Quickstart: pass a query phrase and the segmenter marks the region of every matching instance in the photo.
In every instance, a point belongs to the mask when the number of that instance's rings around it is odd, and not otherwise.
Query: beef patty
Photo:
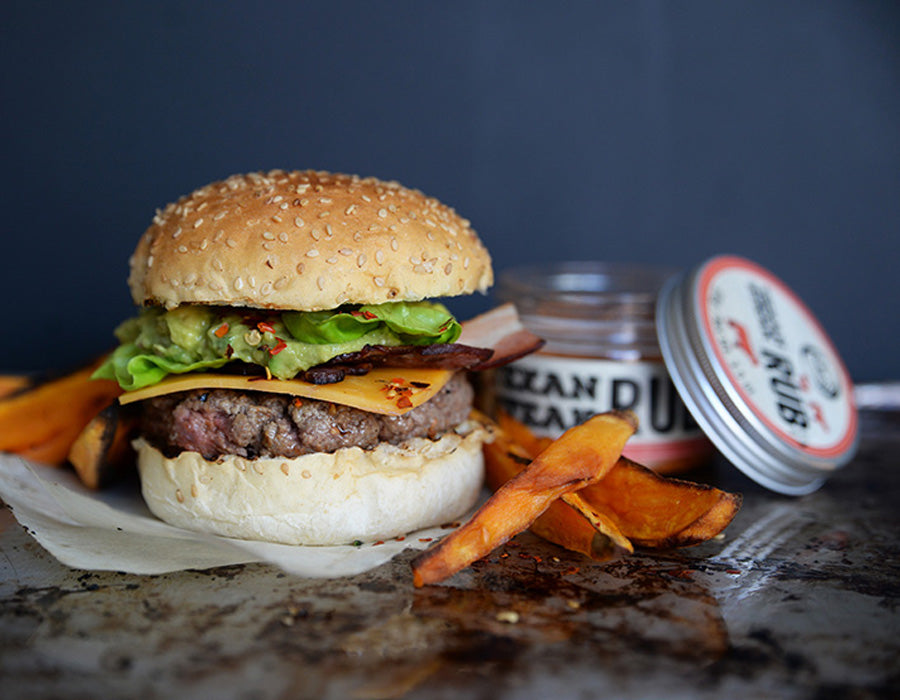
[[[157,397],[143,402],[141,426],[143,437],[169,457],[183,451],[196,451],[209,461],[230,453],[246,457],[295,457],[314,452],[332,452],[344,447],[355,446],[371,448],[382,442],[397,444],[414,437],[435,439],[465,420],[471,409],[474,392],[462,373],[457,373],[431,400],[401,416],[385,416],[338,404],[280,394],[227,390],[196,390]]]

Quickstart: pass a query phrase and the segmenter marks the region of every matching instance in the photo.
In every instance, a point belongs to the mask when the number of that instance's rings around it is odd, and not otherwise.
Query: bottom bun
[[[465,434],[449,433],[437,440],[413,439],[399,446],[384,443],[369,451],[354,446],[331,453],[316,453],[294,458],[269,458],[251,459],[230,455],[211,462],[195,452],[184,452],[171,459],[142,439],[135,442],[144,499],[153,514],[172,525],[224,536],[299,545],[337,545],[386,539],[452,521],[467,512],[477,501],[483,480],[483,459],[481,447],[488,433],[479,425]]]

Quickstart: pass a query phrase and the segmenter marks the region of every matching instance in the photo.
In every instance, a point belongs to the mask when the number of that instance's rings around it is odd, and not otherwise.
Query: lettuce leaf
[[[455,342],[461,331],[460,325],[443,305],[429,302],[389,302],[385,304],[345,307],[333,311],[272,313],[263,310],[186,306],[167,311],[159,308],[143,309],[137,317],[126,320],[115,330],[121,344],[95,373],[95,377],[116,380],[124,390],[132,390],[157,383],[169,374],[216,369],[231,361],[240,361],[265,367],[277,378],[286,379],[341,354],[358,351],[367,345],[433,344]]]

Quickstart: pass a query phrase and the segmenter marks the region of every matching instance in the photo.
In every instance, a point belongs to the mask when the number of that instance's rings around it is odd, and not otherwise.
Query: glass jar
[[[641,425],[626,447],[624,455],[662,473],[682,472],[706,462],[712,453],[712,446],[683,404],[664,366],[655,328],[655,307],[659,289],[674,272],[666,268],[589,262],[567,262],[550,266],[510,269],[499,275],[497,293],[501,302],[514,302],[525,326],[547,342],[542,350],[497,370],[495,388],[497,405],[540,435],[554,437],[596,413],[614,409],[633,410]]]

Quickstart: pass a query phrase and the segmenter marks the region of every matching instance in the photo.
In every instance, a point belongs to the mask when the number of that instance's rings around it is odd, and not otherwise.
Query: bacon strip
[[[456,370],[483,370],[501,366],[539,349],[545,342],[523,327],[513,304],[504,304],[463,323],[461,335],[457,342],[418,346],[414,345],[387,346],[381,345],[368,345],[356,352],[342,354],[301,374],[298,378],[314,384],[327,384],[341,381],[345,376],[363,374],[375,367],[423,367]]]
[[[511,303],[507,303],[490,310],[463,323],[461,335],[457,342],[461,344],[492,349],[494,354],[487,360],[470,369],[481,370],[501,366],[540,349],[544,344],[543,340],[526,329],[522,324],[515,306]]]

